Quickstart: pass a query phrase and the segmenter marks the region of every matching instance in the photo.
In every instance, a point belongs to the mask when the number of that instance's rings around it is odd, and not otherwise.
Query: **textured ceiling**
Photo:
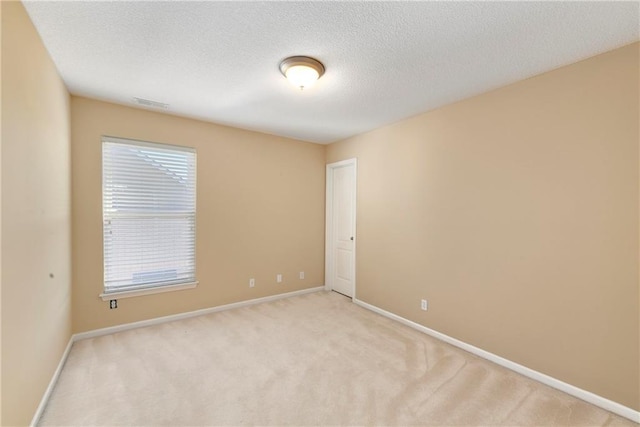
[[[332,142],[634,42],[639,38],[639,2],[162,2],[92,2],[25,2],[26,8],[69,89],[73,94],[133,105],[133,97],[169,104],[168,113],[320,143]],[[311,55],[326,64],[326,74],[311,88],[302,92],[287,83],[278,70],[279,61],[290,55]]]

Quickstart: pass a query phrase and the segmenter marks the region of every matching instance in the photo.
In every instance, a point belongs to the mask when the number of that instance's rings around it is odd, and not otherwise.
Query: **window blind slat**
[[[196,155],[194,150],[151,143],[104,137],[103,142],[103,214],[104,278],[105,293],[190,282],[195,280]]]

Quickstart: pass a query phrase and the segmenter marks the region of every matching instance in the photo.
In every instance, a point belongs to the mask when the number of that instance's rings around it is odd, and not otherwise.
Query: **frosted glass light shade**
[[[295,86],[303,89],[312,85],[316,82],[319,77],[319,73],[314,69],[304,65],[296,65],[288,69],[285,74],[289,82]]]
[[[296,56],[287,58],[281,62],[280,67],[281,72],[291,84],[301,89],[307,88],[314,84],[324,73],[325,70],[323,64],[313,58],[302,56]]]

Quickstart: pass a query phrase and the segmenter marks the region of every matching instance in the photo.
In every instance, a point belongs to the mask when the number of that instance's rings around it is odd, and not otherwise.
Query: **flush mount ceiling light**
[[[303,56],[293,56],[283,60],[280,64],[280,71],[288,80],[292,84],[302,90],[312,85],[324,74],[325,70],[323,64],[314,58]]]

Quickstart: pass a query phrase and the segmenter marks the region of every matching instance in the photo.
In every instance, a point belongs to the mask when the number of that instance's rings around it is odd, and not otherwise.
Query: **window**
[[[103,231],[104,253],[104,290],[103,299],[118,294],[140,294],[150,290],[156,291],[195,286],[195,276],[196,154],[194,149],[153,143],[103,137]]]

